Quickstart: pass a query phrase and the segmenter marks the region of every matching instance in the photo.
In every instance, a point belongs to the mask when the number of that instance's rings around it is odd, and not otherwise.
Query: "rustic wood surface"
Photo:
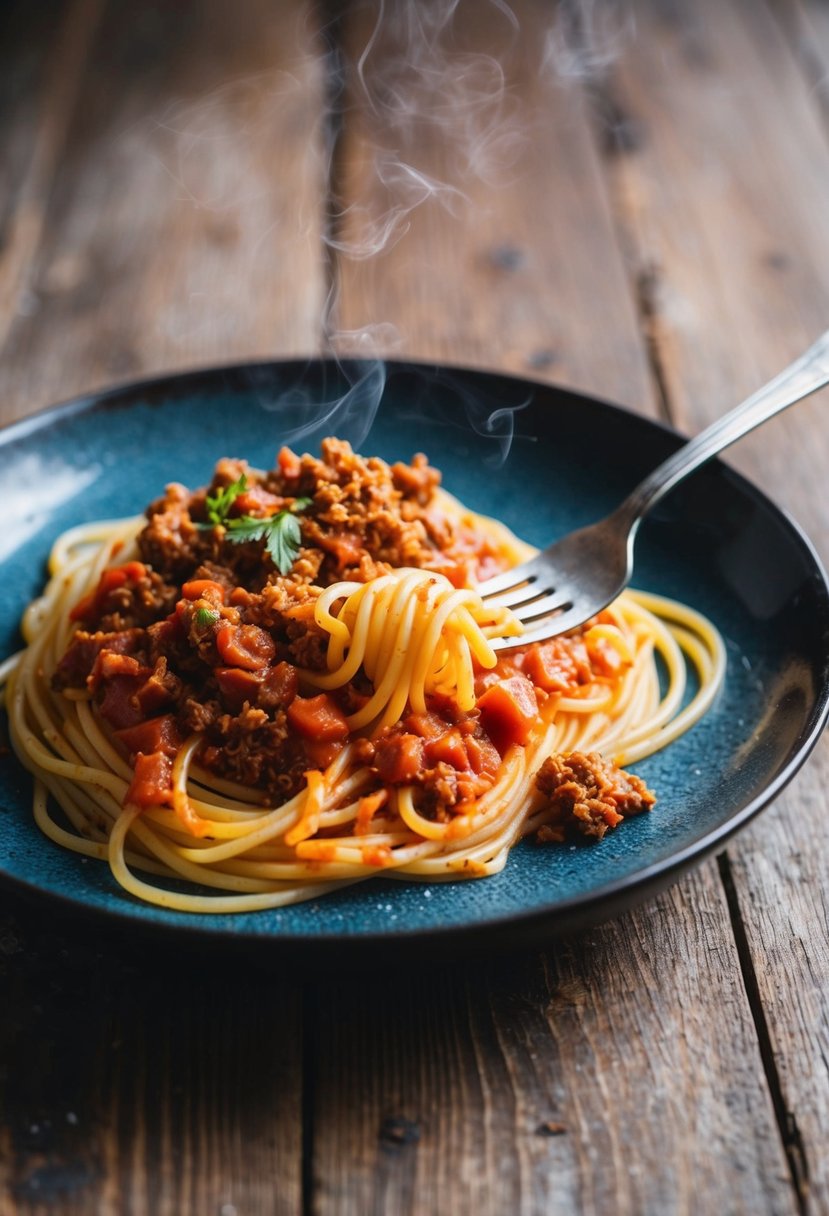
[[[0,11],[0,421],[8,422],[62,397],[136,374],[262,355],[356,349],[501,368],[591,391],[695,431],[807,346],[829,319],[829,19],[825,4],[795,0],[645,0],[608,5],[521,2],[447,5],[370,6],[192,0],[176,5],[73,0],[31,6],[19,0]],[[829,1213],[829,961],[825,819],[829,756],[825,741],[783,797],[717,859],[618,921],[530,956],[349,980],[298,980],[234,962],[162,953],[52,923],[41,908],[0,900],[0,1215],[134,1213],[139,1216],[372,1213]],[[733,460],[797,517],[829,560],[826,397],[801,405],[735,451]]]

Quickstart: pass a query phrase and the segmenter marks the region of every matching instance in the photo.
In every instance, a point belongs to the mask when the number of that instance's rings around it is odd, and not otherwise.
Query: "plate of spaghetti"
[[[480,599],[476,585],[572,528],[600,517],[681,440],[670,431],[612,406],[542,385],[459,369],[322,362],[246,365],[140,383],[48,411],[2,433],[4,500],[11,508],[2,561],[4,722],[10,745],[0,764],[0,879],[119,920],[223,940],[265,942],[308,959],[323,953],[526,941],[612,915],[708,854],[775,795],[809,753],[827,715],[829,599],[825,577],[805,537],[758,490],[718,462],[676,492],[643,528],[637,547],[636,588],[570,635],[524,646],[510,610]]]

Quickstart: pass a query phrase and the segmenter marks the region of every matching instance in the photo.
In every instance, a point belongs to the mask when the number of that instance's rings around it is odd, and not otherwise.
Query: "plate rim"
[[[396,950],[399,945],[433,947],[484,945],[504,938],[551,939],[572,931],[573,924],[602,922],[607,908],[632,906],[641,887],[646,892],[669,886],[684,871],[701,863],[773,802],[810,757],[829,718],[829,665],[802,727],[790,746],[788,760],[774,779],[754,798],[724,822],[676,852],[603,885],[540,907],[462,924],[440,924],[419,928],[394,927],[383,932],[326,932],[310,934],[263,932],[205,924],[197,915],[177,924],[144,916],[139,901],[120,907],[99,906],[65,893],[48,889],[0,868],[0,886],[28,898],[65,908],[74,914],[103,919],[107,925],[167,939],[181,935],[188,941],[211,945],[239,945],[305,956],[309,962],[335,948],[351,952]],[[0,451],[15,441],[28,438],[58,422],[91,413],[125,398],[210,387],[222,376],[240,378],[253,372],[309,366],[336,371],[376,360],[322,355],[293,355],[208,364],[131,379],[74,396],[39,409],[0,428]],[[562,383],[537,380],[509,371],[440,360],[381,358],[388,372],[446,373],[503,380],[583,401],[652,429],[680,446],[688,437],[663,420]],[[716,456],[712,461],[736,487],[779,518],[818,579],[826,616],[829,623],[829,577],[815,546],[795,519],[749,478]]]

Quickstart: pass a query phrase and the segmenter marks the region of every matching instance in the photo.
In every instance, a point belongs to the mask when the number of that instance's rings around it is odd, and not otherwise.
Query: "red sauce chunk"
[[[131,805],[143,810],[156,805],[172,805],[172,759],[166,754],[159,751],[148,755],[140,753],[136,757],[134,775],[125,799],[125,806]]]
[[[481,716],[481,721],[487,734],[502,756],[512,744],[525,744],[538,718],[538,704],[535,690],[530,680],[520,673],[490,685],[478,699],[477,706]]]
[[[585,644],[579,639],[557,637],[545,642],[531,645],[525,653],[522,669],[535,686],[552,693],[566,693],[591,680],[591,668]]]
[[[182,742],[173,715],[167,714],[151,718],[134,726],[116,730],[114,734],[132,757],[142,752],[146,757],[153,753],[160,752],[170,757],[174,757]]]
[[[95,711],[134,770],[127,800],[137,808],[172,805],[172,767],[184,740],[199,736],[198,764],[222,778],[262,792],[262,801],[279,805],[306,786],[308,770],[323,772],[347,746],[356,766],[367,771],[357,831],[369,835],[373,818],[384,805],[382,832],[396,811],[388,786],[411,786],[417,812],[439,823],[467,813],[496,779],[507,751],[526,744],[539,723],[539,707],[550,697],[576,695],[594,680],[615,680],[625,652],[607,627],[550,640],[502,655],[496,667],[475,673],[476,706],[468,713],[449,695],[429,694],[425,712],[411,712],[378,735],[350,735],[348,721],[371,698],[371,682],[364,670],[335,693],[320,692],[314,675],[327,672],[328,635],[315,620],[319,591],[342,579],[364,583],[398,566],[445,573],[459,587],[504,568],[504,547],[470,517],[458,519],[436,492],[441,477],[423,456],[391,466],[378,458],[363,458],[341,440],[325,439],[318,457],[281,448],[272,470],[256,470],[235,457],[219,460],[211,484],[193,492],[176,483],[147,508],[146,523],[136,539],[138,559],[110,567],[70,614],[76,628],[51,680],[55,692],[91,698]],[[545,765],[539,787],[550,804],[550,831],[573,819],[594,836],[648,801],[634,779],[570,757],[565,771]],[[232,525],[246,516],[263,522],[258,542],[243,539],[252,529]],[[388,864],[386,851],[366,852],[367,864]]]
[[[256,671],[269,665],[276,653],[276,646],[272,637],[257,625],[234,625],[230,623],[223,623],[216,632],[216,645],[220,655],[225,664],[251,671]]]
[[[381,780],[391,785],[412,783],[417,778],[423,764],[423,740],[418,736],[407,733],[387,735],[376,742],[374,763]]]
[[[296,697],[290,704],[287,710],[287,721],[291,728],[305,738],[322,742],[344,741],[349,733],[348,723],[345,715],[328,694],[323,693],[310,698]]]
[[[147,576],[147,568],[142,562],[132,561],[120,566],[109,568],[103,571],[95,591],[82,598],[70,613],[70,620],[81,621],[97,616],[112,591],[122,587],[129,582],[136,582]]]

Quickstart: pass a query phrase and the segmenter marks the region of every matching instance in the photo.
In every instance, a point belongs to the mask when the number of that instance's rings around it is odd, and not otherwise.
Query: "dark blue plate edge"
[[[189,944],[276,949],[287,963],[315,963],[323,953],[329,960],[336,949],[347,951],[342,963],[351,963],[353,953],[369,952],[372,961],[393,961],[401,944],[414,953],[525,947],[563,936],[609,919],[671,885],[684,870],[705,860],[775,799],[809,758],[829,718],[829,679],[825,678],[805,723],[775,779],[758,796],[720,826],[678,852],[639,871],[584,894],[524,913],[518,912],[464,926],[450,925],[411,930],[397,929],[379,934],[327,933],[313,936],[264,934],[202,926],[198,923],[173,925],[140,919],[140,906],[120,908],[95,907],[0,871],[0,886],[27,899],[49,905],[155,939],[185,938]],[[256,359],[159,374],[86,393],[37,411],[0,429],[0,448],[77,415],[93,414],[118,404],[129,408],[132,398],[141,398],[152,404],[152,397],[163,393],[167,397],[213,385],[224,376],[231,383],[269,369],[299,370],[310,365],[334,373],[365,361],[310,356],[279,359]],[[383,359],[389,372],[431,374],[444,372],[488,380],[505,380],[528,389],[574,398],[657,431],[679,447],[686,437],[665,423],[569,387],[531,380],[506,371],[430,361]],[[829,579],[816,550],[797,522],[754,484],[730,466],[717,460],[724,476],[735,483],[742,493],[779,517],[819,579],[824,614],[829,622]]]

